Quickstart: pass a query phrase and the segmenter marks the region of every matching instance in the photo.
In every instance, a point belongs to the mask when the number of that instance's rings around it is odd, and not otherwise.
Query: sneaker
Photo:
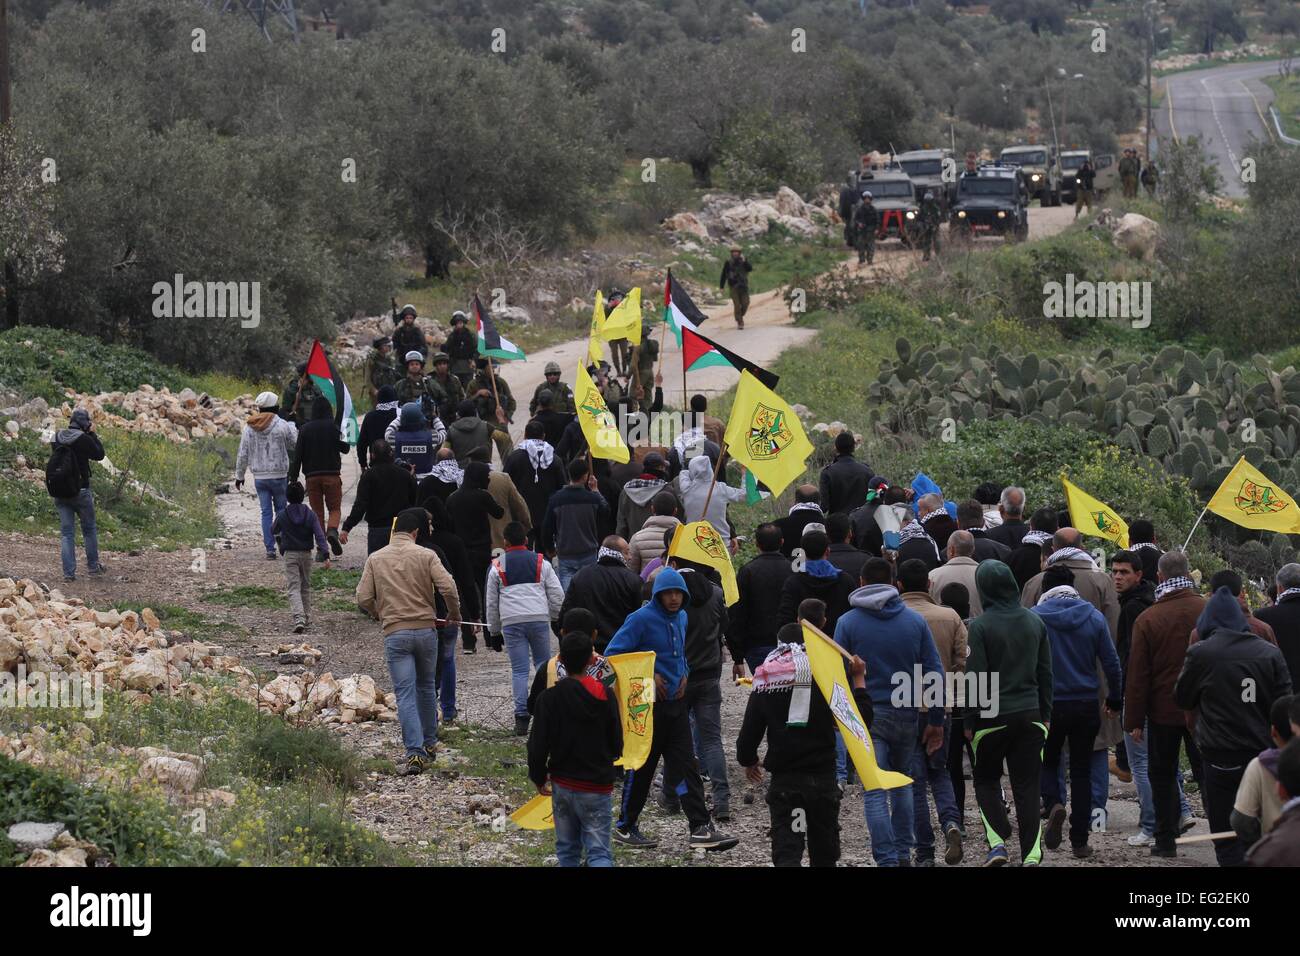
[[[1179,828],[1180,834],[1184,833],[1193,828],[1196,824],[1196,819],[1193,814],[1189,813],[1180,817]]]
[[[1054,850],[1060,846],[1062,838],[1062,831],[1067,815],[1065,808],[1060,804],[1055,804],[1049,811],[1048,820],[1044,830],[1044,845],[1047,849]]]
[[[613,841],[633,849],[646,849],[659,846],[657,839],[647,837],[634,826],[627,825],[622,827],[616,826],[613,831]]]
[[[300,620],[300,621],[295,622],[293,629],[293,633],[298,634],[304,633],[307,627],[306,622]]]
[[[317,550],[315,558],[316,563],[323,563],[329,559],[329,553],[325,550]]]
[[[1139,832],[1126,838],[1128,845],[1135,847],[1141,847],[1145,846],[1149,847],[1154,845],[1154,835],[1140,831]]]
[[[1093,848],[1087,844],[1072,847],[1073,856],[1078,859],[1087,859],[1093,856],[1094,852]]]
[[[1120,767],[1115,756],[1111,755],[1108,760],[1108,766],[1110,774],[1122,782],[1127,783],[1132,782],[1132,776],[1131,772]]]
[[[88,574],[92,576],[100,576],[105,574],[107,569],[102,563],[98,563],[95,567],[88,569]]]
[[[419,775],[428,767],[428,760],[425,756],[418,754],[412,754],[407,759],[400,771],[400,775],[405,776],[414,776]]]
[[[278,554],[273,551],[268,551],[266,554],[266,559],[269,561],[274,561],[278,559]]]
[[[1160,858],[1176,858],[1177,852],[1175,847],[1162,848],[1157,845],[1153,845],[1150,850],[1150,856]]]
[[[743,797],[743,801],[744,805],[752,805],[754,802],[754,793],[751,791],[747,791]]]
[[[917,857],[914,861],[913,866],[919,868],[932,868],[937,866],[933,857]]]
[[[63,579],[66,583],[71,583],[76,581],[75,575],[65,575]]]
[[[337,529],[330,529],[327,533],[326,537],[331,551],[336,557],[343,553],[343,548],[339,538]]]
[[[529,729],[530,717],[527,715],[515,715],[515,721],[514,732],[516,736],[527,736]]]
[[[946,848],[944,858],[947,865],[954,866],[960,863],[963,857],[962,833],[956,825],[951,825],[945,830]]]
[[[694,830],[690,835],[689,844],[692,849],[702,849],[712,851],[724,851],[732,848],[739,843],[739,838],[725,834],[718,830],[711,823]]]
[[[1004,845],[999,844],[988,851],[984,865],[986,867],[995,867],[1004,866],[1009,863],[1009,855]]]

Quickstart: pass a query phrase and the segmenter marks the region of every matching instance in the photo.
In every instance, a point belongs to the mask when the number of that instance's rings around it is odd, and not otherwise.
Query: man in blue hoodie
[[[1093,743],[1100,729],[1098,663],[1104,672],[1107,690],[1105,708],[1109,715],[1117,715],[1122,704],[1121,669],[1104,616],[1073,587],[1074,575],[1071,569],[1057,563],[1043,574],[1043,592],[1032,612],[1044,620],[1051,648],[1053,684],[1053,705],[1043,755],[1041,786],[1044,803],[1049,809],[1043,840],[1047,849],[1055,850],[1060,845],[1062,825],[1065,819],[1064,798],[1058,775],[1062,747],[1068,740],[1071,799],[1069,836],[1074,857],[1084,859],[1093,855],[1088,842],[1091,815]]]
[[[833,635],[837,644],[866,662],[866,684],[875,713],[870,733],[877,764],[881,769],[909,773],[919,737],[928,754],[935,752],[943,742],[944,706],[930,707],[925,717],[929,725],[923,735],[917,732],[923,690],[928,686],[944,687],[944,669],[928,626],[922,616],[905,605],[892,582],[892,567],[883,558],[872,558],[863,565],[861,584],[849,597],[850,610],[839,618]],[[887,791],[877,789],[864,792],[864,810],[871,839],[873,856],[878,866],[910,866],[914,838],[912,789],[910,784]]]
[[[622,627],[613,635],[605,651],[606,658],[625,653],[650,651],[655,653],[656,702],[654,706],[651,751],[644,765],[631,773],[632,781],[626,792],[622,817],[614,832],[615,841],[632,848],[656,847],[657,840],[642,835],[636,824],[646,801],[660,757],[664,757],[666,774],[685,782],[686,790],[680,800],[690,828],[690,846],[697,849],[724,850],[732,848],[740,841],[715,829],[704,801],[702,781],[697,768],[685,697],[688,674],[686,639],[687,616],[683,606],[689,598],[687,583],[678,571],[665,567],[656,576],[650,601],[627,617]]]

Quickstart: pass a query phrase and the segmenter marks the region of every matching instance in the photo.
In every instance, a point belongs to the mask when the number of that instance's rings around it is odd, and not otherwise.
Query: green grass
[[[170,630],[178,630],[194,641],[205,643],[210,642],[218,643],[232,639],[243,639],[246,635],[243,628],[223,620],[217,620],[187,608],[175,604],[132,601],[116,601],[111,606],[119,611],[132,610],[138,612],[145,607],[151,608],[163,626]]]
[[[204,594],[201,599],[204,602],[232,608],[249,608],[282,609],[286,606],[286,596],[282,590],[260,585],[240,585],[221,589]]]
[[[338,589],[354,592],[361,579],[362,571],[358,569],[325,568],[317,566],[312,569],[310,578],[313,590]]]
[[[1290,137],[1300,139],[1300,75],[1294,74],[1286,78],[1278,76],[1265,77],[1262,81],[1274,91],[1274,103],[1282,124],[1283,132]],[[1273,125],[1270,117],[1269,124]]]
[[[755,239],[739,242],[743,252],[754,268],[750,276],[750,293],[756,294],[785,286],[795,275],[813,275],[827,271],[843,261],[847,255],[837,237],[823,236],[809,239],[795,236],[782,227],[772,226],[766,234]],[[682,252],[676,258],[689,267],[684,274],[716,291],[723,260],[729,255],[730,243],[711,244],[702,252]]]

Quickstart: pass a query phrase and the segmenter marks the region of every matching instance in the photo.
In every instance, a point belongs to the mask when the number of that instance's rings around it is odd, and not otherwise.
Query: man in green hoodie
[[[975,579],[984,613],[970,623],[968,634],[966,735],[975,748],[974,787],[990,847],[985,866],[1005,866],[1010,860],[1005,844],[1012,831],[1000,791],[1004,761],[1009,772],[1018,823],[1022,863],[1035,866],[1041,861],[1042,849],[1039,795],[1042,755],[1053,699],[1052,659],[1047,630],[1041,618],[1020,606],[1020,590],[1009,567],[996,559],[980,563]]]

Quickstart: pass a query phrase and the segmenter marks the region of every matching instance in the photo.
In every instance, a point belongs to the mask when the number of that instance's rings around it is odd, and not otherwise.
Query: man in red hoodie
[[[560,659],[568,675],[540,694],[528,742],[528,772],[540,795],[552,795],[558,864],[563,867],[582,866],[584,851],[588,867],[613,867],[611,844],[612,792],[615,777],[614,762],[622,753],[622,726],[615,697],[600,680],[585,673],[594,653],[590,634],[571,630],[561,640]]]

